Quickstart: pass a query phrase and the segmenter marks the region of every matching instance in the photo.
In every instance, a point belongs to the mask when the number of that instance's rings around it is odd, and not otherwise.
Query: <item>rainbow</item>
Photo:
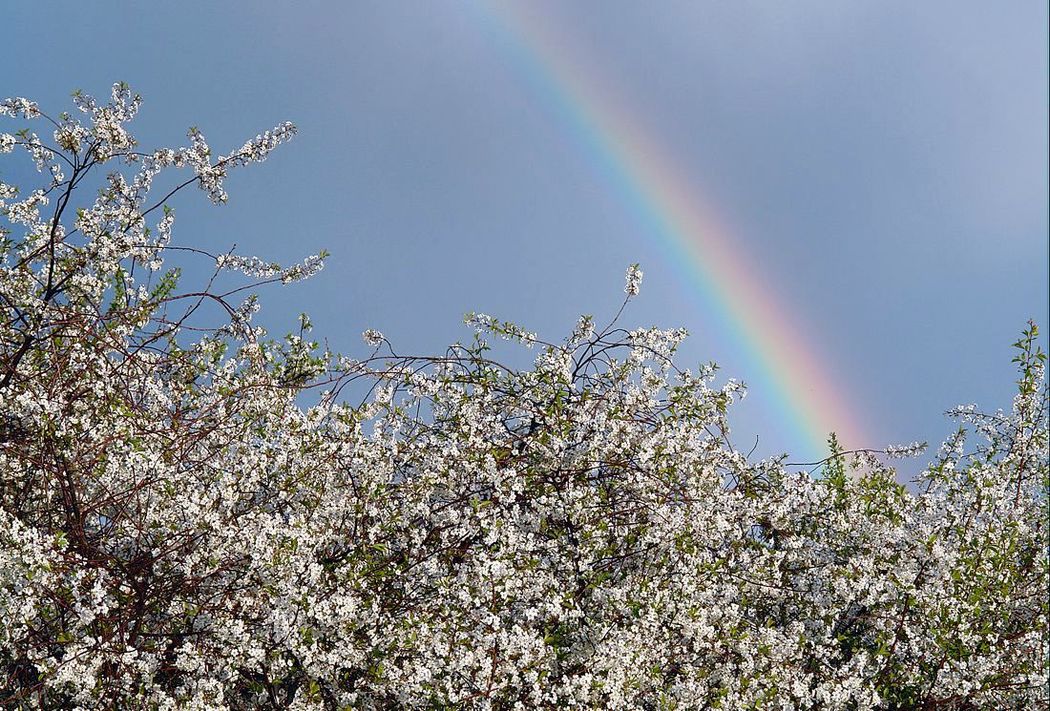
[[[562,121],[582,150],[673,266],[705,312],[710,314],[747,360],[749,385],[759,388],[770,401],[789,441],[798,442],[797,456],[825,455],[827,433],[835,431],[846,448],[872,446],[875,442],[856,413],[804,337],[804,330],[756,273],[754,265],[695,188],[651,135],[644,131],[640,121],[603,91],[597,77],[570,50],[571,45],[534,7],[494,1],[473,5],[474,15],[542,101]]]

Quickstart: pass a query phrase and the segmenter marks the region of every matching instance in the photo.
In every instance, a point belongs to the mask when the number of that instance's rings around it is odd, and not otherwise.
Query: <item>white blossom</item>
[[[200,132],[191,130],[189,147],[139,151],[127,127],[141,100],[120,83],[105,104],[80,93],[73,97],[83,124],[61,116],[54,147],[70,161],[61,179],[49,169],[19,202],[14,188],[1,184],[0,292],[7,317],[0,321],[0,697],[11,707],[196,709],[255,708],[700,709],[1045,708],[1048,677],[1047,393],[1035,326],[1018,341],[1018,393],[1009,410],[989,413],[971,405],[951,411],[963,424],[909,487],[885,460],[922,453],[921,443],[844,454],[830,437],[831,456],[812,474],[786,464],[783,455],[756,462],[730,445],[729,410],[747,391],[708,363],[691,372],[674,365],[684,329],[597,327],[584,316],[564,341],[544,342],[523,327],[482,313],[466,316],[476,338],[429,357],[397,356],[394,347],[343,357],[312,341],[308,317],[281,339],[252,324],[262,301],[247,287],[305,279],[321,269],[324,252],[290,267],[231,252],[215,259],[215,281],[184,285],[163,260],[171,249],[208,260],[208,253],[170,242],[175,212],[150,192],[161,172],[187,166],[212,200],[226,200],[222,182],[228,168],[261,160],[295,131],[286,123],[216,160]],[[101,191],[74,190],[68,203],[47,197],[53,180],[81,181],[95,170]],[[533,359],[495,360],[490,336],[537,349]],[[1,114],[29,119],[39,109],[20,98],[0,104]],[[635,264],[627,272],[625,293],[637,296],[642,273]],[[370,328],[361,335],[370,350],[388,341]]]
[[[0,100],[0,116],[30,118],[34,118],[40,115],[39,107],[36,103],[21,97],[13,97],[6,99]]]
[[[366,329],[362,334],[363,341],[370,347],[379,347],[385,339],[384,335],[380,332],[374,329]]]
[[[912,458],[917,457],[924,453],[928,446],[926,442],[915,442],[905,445],[887,446],[884,453],[891,458]]]
[[[631,264],[627,270],[626,275],[624,291],[630,297],[636,296],[640,293],[640,289],[643,273],[638,264]]]

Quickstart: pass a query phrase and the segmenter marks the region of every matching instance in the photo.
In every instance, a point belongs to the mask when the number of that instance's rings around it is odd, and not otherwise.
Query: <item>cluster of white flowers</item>
[[[380,346],[385,339],[384,335],[379,331],[374,329],[366,329],[362,334],[362,338],[366,345],[376,348]]]
[[[244,256],[230,253],[218,256],[215,261],[217,269],[224,269],[236,271],[248,276],[260,279],[276,279],[285,284],[310,278],[322,270],[327,253],[323,252],[308,257],[300,264],[289,267],[283,267],[279,264],[274,262],[266,262],[255,256]]]
[[[643,273],[638,264],[631,264],[626,273],[626,281],[624,289],[625,293],[630,297],[636,296],[640,293],[640,289]]]
[[[89,95],[76,91],[73,96],[74,103],[81,112],[90,115],[91,125],[90,130],[67,116],[59,130],[62,137],[56,136],[56,141],[67,150],[76,151],[85,139],[90,141],[95,156],[103,160],[116,156],[126,156],[126,152],[135,146],[136,142],[124,125],[135,117],[141,105],[141,97],[131,91],[125,83],[116,83],[111,87],[110,102],[101,104]],[[68,147],[62,145],[68,142]]]
[[[567,345],[574,347],[587,342],[592,338],[595,332],[595,325],[592,315],[582,315],[578,320],[576,326],[567,340]]]
[[[654,357],[662,362],[668,362],[673,356],[678,346],[688,335],[687,331],[681,328],[669,330],[654,328],[645,328],[629,331],[628,339],[634,349],[635,358],[640,361],[648,360]]]
[[[40,208],[46,206],[49,201],[44,190],[40,189],[34,191],[24,199],[20,201],[0,206],[11,223],[28,227],[32,227],[40,223]],[[0,191],[0,197],[7,198],[17,197],[17,193],[12,186],[3,186],[7,189]]]
[[[895,445],[887,446],[884,451],[887,456],[893,459],[899,459],[914,458],[922,455],[927,449],[929,445],[925,442],[919,442],[918,441],[905,445]]]
[[[239,149],[228,156],[219,158],[220,162],[230,164],[245,165],[264,161],[268,155],[280,145],[290,140],[298,131],[292,122],[285,122],[270,130],[265,132],[248,141]]]
[[[535,344],[537,340],[537,334],[508,321],[502,321],[488,314],[472,312],[466,315],[464,319],[465,324],[479,334],[486,332],[496,335],[505,340],[518,342],[530,346]]]
[[[30,154],[34,162],[37,171],[41,172],[48,168],[49,162],[54,159],[55,154],[44,146],[36,133],[28,133],[23,144]],[[61,182],[60,178],[57,182]]]
[[[873,454],[850,461],[836,448],[818,476],[791,470],[781,458],[754,462],[730,445],[726,408],[744,392],[736,380],[714,385],[714,365],[679,371],[672,359],[685,331],[600,329],[586,316],[562,345],[543,345],[531,368],[515,369],[491,360],[487,337],[540,343],[522,327],[481,314],[468,317],[479,338],[431,358],[399,357],[389,350],[357,360],[324,352],[301,331],[281,341],[250,325],[257,299],[234,305],[206,288],[181,291],[162,263],[174,213],[151,217],[150,188],[157,171],[187,165],[212,198],[221,197],[221,172],[242,159],[259,160],[287,136],[268,133],[216,164],[196,131],[190,148],[141,153],[138,177],[111,176],[98,198],[78,206],[79,192],[41,222],[42,191],[3,209],[12,234],[0,242],[0,704],[14,708],[293,709],[465,708],[762,709],[1046,708],[1050,642],[1047,395],[1034,327],[1019,342],[1020,389],[1011,412],[984,415],[974,408],[957,411],[977,432],[955,434],[910,489]],[[75,101],[95,122],[55,142],[72,167],[63,187],[135,144],[123,126],[139,100],[120,84],[105,108],[82,94]],[[289,269],[232,253],[217,262],[256,279],[284,281],[314,273],[322,256]],[[0,104],[7,116],[32,118],[36,105],[21,99]],[[203,302],[224,305],[227,322],[207,323]],[[641,272],[635,265],[627,272],[627,297],[638,294]],[[387,340],[371,328],[362,337],[371,349]],[[893,456],[916,455],[919,445],[886,449]]]
[[[0,100],[0,116],[30,118],[34,118],[40,115],[39,107],[36,103],[21,97],[14,97]]]
[[[275,262],[265,262],[257,256],[245,256],[233,254],[224,254],[217,257],[215,261],[217,269],[225,269],[234,270],[249,276],[262,279],[274,277],[282,273],[283,268]]]

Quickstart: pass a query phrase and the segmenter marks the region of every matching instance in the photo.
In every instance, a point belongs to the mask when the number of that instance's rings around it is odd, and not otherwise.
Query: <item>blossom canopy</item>
[[[323,253],[288,267],[245,254],[214,254],[172,242],[175,194],[194,184],[220,204],[228,171],[261,161],[296,132],[285,123],[218,157],[195,128],[186,147],[142,151],[128,128],[142,101],[120,83],[105,102],[77,93],[74,112],[52,116],[25,98],[0,101],[0,115],[18,125],[0,136],[0,152],[25,151],[40,173],[40,186],[25,191],[0,182],[0,342],[0,700],[11,706],[177,709],[586,708],[693,709],[1046,708],[1048,655],[1047,393],[1034,325],[1017,342],[1018,391],[1010,412],[954,411],[962,426],[909,488],[899,483],[886,458],[918,454],[914,446],[848,453],[838,449],[813,472],[787,465],[784,457],[755,461],[729,444],[728,411],[745,390],[710,366],[688,371],[674,363],[682,329],[602,327],[585,315],[568,337],[556,343],[482,313],[468,316],[472,338],[431,357],[400,355],[379,330],[362,334],[369,354],[355,360],[313,342],[308,318],[282,339],[255,325],[255,287],[309,278],[323,266]],[[188,289],[165,263],[176,249],[215,267],[213,279]],[[531,348],[532,365],[514,369],[495,359],[496,348]],[[626,302],[638,294],[643,272],[632,264],[625,279]],[[162,172],[181,176],[159,200],[150,189]]]

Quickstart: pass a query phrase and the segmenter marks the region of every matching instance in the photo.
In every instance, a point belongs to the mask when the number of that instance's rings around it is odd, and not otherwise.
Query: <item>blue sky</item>
[[[73,88],[104,95],[113,81],[126,80],[145,97],[137,132],[145,145],[181,143],[192,124],[221,152],[284,119],[296,122],[301,134],[266,163],[230,177],[230,205],[213,209],[201,193],[177,200],[176,242],[222,249],[236,242],[243,251],[290,262],[324,248],[333,254],[325,271],[311,282],[264,294],[262,321],[280,333],[304,310],[334,347],[352,354],[362,350],[359,333],[377,327],[406,351],[435,352],[465,335],[461,315],[475,309],[515,320],[555,340],[569,331],[579,313],[611,314],[619,304],[625,265],[641,261],[646,274],[641,297],[627,313],[625,324],[684,326],[693,334],[682,353],[684,365],[716,359],[727,375],[749,380],[749,361],[627,209],[560,116],[527,81],[476,3],[301,3],[24,3],[8,7],[0,36],[7,67],[0,94],[29,96],[53,111],[65,108]],[[939,438],[952,428],[940,413],[961,401],[1004,407],[1012,395],[1011,344],[1029,317],[1048,327],[1047,14],[1046,4],[957,2],[637,3],[610,0],[600,3],[531,2],[528,8],[558,29],[697,188],[734,225],[733,236],[762,274],[871,432],[873,444]],[[815,455],[793,437],[757,387],[737,410],[734,436],[745,449],[760,434],[760,451]]]

